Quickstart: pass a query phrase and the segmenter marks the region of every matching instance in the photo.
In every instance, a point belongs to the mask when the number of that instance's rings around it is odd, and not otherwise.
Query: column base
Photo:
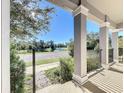
[[[108,64],[102,64],[102,67],[107,70],[108,69],[110,68],[110,65]]]
[[[88,78],[88,76],[87,75],[82,77],[81,77],[77,75],[73,74],[73,75],[72,79],[78,83],[78,84],[82,85],[87,82]]]
[[[115,63],[119,63],[119,60],[115,59],[114,60]]]

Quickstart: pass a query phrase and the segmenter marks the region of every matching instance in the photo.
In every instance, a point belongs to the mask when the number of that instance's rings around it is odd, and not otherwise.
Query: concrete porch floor
[[[123,64],[121,63],[117,63],[113,65],[109,68],[112,70],[118,71],[119,72],[123,72]]]
[[[104,70],[90,77],[86,83],[82,86],[78,87],[80,86],[76,85],[73,81],[70,81],[64,84],[58,84],[52,85],[43,89],[37,91],[36,93],[122,93],[123,89],[123,83],[122,81],[123,77],[123,73],[116,71],[112,69],[108,70]],[[118,64],[114,64],[116,65],[113,65],[113,68],[118,66]],[[122,65],[119,65],[120,68],[118,69],[122,68]]]

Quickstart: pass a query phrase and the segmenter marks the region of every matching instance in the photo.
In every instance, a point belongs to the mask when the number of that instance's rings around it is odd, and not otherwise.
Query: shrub
[[[55,68],[54,68],[47,70],[45,74],[46,74],[46,76],[50,79],[51,83],[56,84],[56,83],[60,83],[61,82],[61,78],[60,69],[61,68],[57,67]]]
[[[60,59],[60,67],[57,67],[46,71],[46,76],[50,79],[52,83],[62,83],[66,82],[70,80],[72,80],[73,66],[74,68],[73,64],[74,66],[72,59],[70,58],[66,58],[68,59]]]
[[[10,72],[11,70],[10,76],[11,82],[10,80],[11,84],[11,93],[23,93],[24,84],[24,80],[25,74],[24,73],[25,69],[25,65],[23,61],[18,58],[20,57],[16,56],[16,52],[15,47],[14,45],[11,45],[10,54]]]
[[[69,59],[60,59],[61,75],[62,80],[62,84],[63,83],[67,81],[72,80],[72,74],[74,70],[74,64],[71,58],[67,58]]]

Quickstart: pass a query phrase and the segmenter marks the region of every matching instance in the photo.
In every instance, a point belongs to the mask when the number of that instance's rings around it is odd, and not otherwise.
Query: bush
[[[70,80],[72,80],[72,76],[73,70],[74,65],[72,59],[70,58],[66,58],[68,59],[60,59],[60,67],[54,68],[46,71],[46,76],[50,79],[52,83],[62,83],[66,82]]]
[[[51,83],[56,84],[56,83],[60,83],[61,82],[61,78],[60,69],[61,68],[57,67],[55,68],[54,68],[47,70],[45,74],[46,74],[46,76],[50,79]]]
[[[18,58],[20,57],[16,56],[16,52],[15,47],[14,45],[11,45],[10,54],[10,72],[11,70],[10,76],[11,82],[10,80],[11,84],[11,93],[23,93],[24,85],[24,80],[25,74],[24,73],[25,69],[25,65],[23,61]]]
[[[60,59],[61,75],[62,83],[66,82],[67,81],[72,80],[72,74],[74,70],[74,64],[71,58],[67,58],[69,59]]]

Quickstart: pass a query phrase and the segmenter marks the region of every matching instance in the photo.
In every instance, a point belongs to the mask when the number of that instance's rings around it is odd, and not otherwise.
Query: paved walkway
[[[76,85],[76,84],[71,81],[68,82],[63,84],[58,84],[52,85],[50,86],[37,91],[36,93],[122,93],[123,86],[122,82],[123,84],[122,80],[123,82],[122,78],[123,80],[123,74],[119,72],[111,70],[104,70],[96,74],[89,78],[87,82],[84,85],[80,87]]]
[[[64,84],[58,84],[52,85],[37,91],[36,93],[83,93],[81,89],[72,82],[71,81]]]
[[[39,71],[43,71],[56,67],[57,67],[61,64],[58,62],[54,62],[56,63],[52,63],[41,65],[36,65],[36,73],[41,72]],[[31,67],[27,67],[26,70],[26,74],[29,75],[27,74],[32,74],[32,65]]]
[[[48,59],[55,58],[68,57],[69,57],[69,55],[68,51],[60,51],[56,52],[44,53],[36,53],[36,60]],[[30,54],[19,54],[20,58],[21,59],[25,61],[23,62],[31,62],[32,60],[32,55]]]

